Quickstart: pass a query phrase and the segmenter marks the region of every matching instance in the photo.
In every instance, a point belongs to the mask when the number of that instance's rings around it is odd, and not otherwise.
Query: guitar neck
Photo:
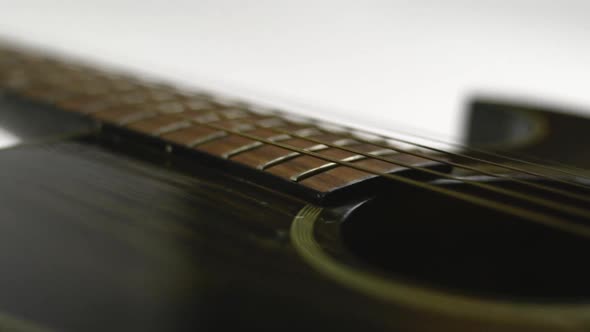
[[[280,189],[285,188],[314,200],[323,200],[339,194],[361,190],[377,180],[379,174],[398,173],[404,176],[413,176],[412,167],[445,167],[440,164],[413,154],[404,153],[393,145],[389,148],[360,139],[347,129],[335,127],[329,130],[313,119],[299,122],[283,112],[266,112],[242,102],[231,102],[217,95],[181,91],[173,87],[142,81],[134,77],[100,70],[38,55],[0,48],[0,88],[25,98],[89,117],[106,131],[127,134],[160,143],[168,153],[189,153],[214,160],[220,167],[233,167],[246,172],[244,177]]]

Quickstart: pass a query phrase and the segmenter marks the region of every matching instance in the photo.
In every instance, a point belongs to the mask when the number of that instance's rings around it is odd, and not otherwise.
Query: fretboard
[[[130,76],[122,75],[9,49],[0,49],[0,89],[42,103],[52,104],[60,109],[83,114],[106,126],[157,139],[164,143],[167,151],[187,150],[196,152],[246,168],[253,174],[258,174],[301,189],[316,198],[324,198],[330,194],[353,188],[376,178],[383,173],[397,173],[412,177],[413,167],[437,168],[441,164],[402,150],[394,145],[386,146],[360,139],[348,130],[341,128],[328,129],[316,121],[298,121],[282,112],[264,111],[242,102],[231,101],[210,93],[181,91],[170,86],[145,82]]]

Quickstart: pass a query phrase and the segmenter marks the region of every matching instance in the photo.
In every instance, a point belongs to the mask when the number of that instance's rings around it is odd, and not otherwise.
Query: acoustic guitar
[[[391,137],[306,118],[236,100],[207,91],[189,91],[7,45],[0,49],[0,133],[13,143],[0,151],[0,331],[232,331],[243,330],[300,331],[590,331],[590,274],[585,255],[590,252],[589,120],[557,110],[490,100],[475,100],[468,113],[467,144],[444,148],[405,136]]]

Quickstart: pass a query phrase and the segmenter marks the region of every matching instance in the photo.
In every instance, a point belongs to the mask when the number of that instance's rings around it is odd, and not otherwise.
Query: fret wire
[[[328,170],[339,166],[338,164],[333,162],[330,162],[319,166],[315,168],[309,169],[300,173],[294,175],[290,177],[290,181],[298,182],[315,175]]]
[[[329,146],[325,144],[321,143],[316,145],[304,149],[304,150],[309,151],[319,151],[324,150],[329,148]],[[298,137],[302,137],[304,136],[300,136]],[[297,137],[299,136],[294,136]]]
[[[350,145],[358,143],[358,141],[353,139],[345,138],[344,139],[340,139],[336,141],[335,141],[331,143],[339,147],[343,146]]]
[[[407,150],[384,144],[380,144],[369,141],[368,140],[358,139],[357,142],[365,143],[392,150],[402,153],[430,160],[473,171],[483,175],[506,179],[510,181],[522,184],[539,189],[558,194],[583,201],[590,202],[590,197],[564,190],[525,180],[512,177],[509,175],[497,174],[470,166],[439,158],[422,153]],[[274,130],[278,132],[287,134],[291,132],[278,128],[271,127],[266,129]],[[346,151],[357,153],[359,151],[343,148],[345,145],[335,145],[334,147],[340,148]],[[308,136],[304,137],[299,137],[318,142],[320,140],[313,140]]]
[[[272,127],[278,124],[280,125],[281,124],[284,122],[282,119],[274,118],[269,118],[271,119],[262,120],[258,122],[260,126],[264,128],[268,127]]]
[[[199,115],[191,119],[193,121],[200,124],[204,124],[210,122],[214,122],[222,120],[219,116],[215,111],[212,111],[206,114],[200,115]]]
[[[373,151],[371,151],[367,154],[369,154],[372,156],[381,156],[391,154],[397,154],[399,153],[394,151],[388,150],[377,150]],[[356,161],[363,160],[371,158],[363,155],[361,155],[357,154],[352,156],[341,159],[341,161],[351,162]]]
[[[223,131],[217,131],[213,133],[207,135],[203,137],[200,137],[186,144],[186,146],[191,148],[216,140],[216,139],[228,136],[227,132]]]
[[[302,137],[306,137],[311,136],[322,133],[318,128],[312,127],[308,127],[310,128],[299,129],[294,132],[296,134]],[[272,129],[273,129],[273,127],[267,127],[265,128]],[[286,120],[285,120],[285,121],[289,122]],[[297,123],[292,123],[295,124]]]
[[[233,129],[239,131],[243,131],[255,129],[256,128],[252,125],[250,124],[239,124],[235,126],[234,125]]]
[[[261,164],[257,166],[257,169],[261,170],[265,170],[273,166],[277,165],[294,158],[300,155],[300,154],[296,152],[285,155],[276,158]],[[323,144],[319,144],[307,148],[303,148],[304,151],[319,151],[324,150],[328,148],[329,147]],[[278,141],[272,140],[269,141],[273,142],[277,142]]]
[[[183,129],[190,127],[192,124],[188,121],[178,121],[180,122],[175,122],[165,126],[159,128],[155,131],[151,133],[152,135],[156,136],[160,136],[166,134]]]
[[[273,136],[268,138],[268,140],[275,142],[291,139],[292,137],[289,135],[285,134],[281,134],[279,135]]]
[[[341,161],[350,162],[358,161],[368,159],[368,157],[361,155],[355,155],[341,159]]]
[[[383,150],[378,150],[370,152],[368,152],[372,155],[377,156],[381,156],[391,154],[396,154],[399,152],[393,151],[390,149],[381,149]]]
[[[367,167],[350,162],[343,162],[331,157],[315,152],[307,151],[285,144],[277,142],[272,142],[262,138],[242,132],[234,132],[228,129],[227,132],[247,138],[260,141],[267,144],[283,148],[297,153],[314,157],[378,176],[441,194],[501,212],[507,212],[530,221],[534,222],[566,232],[588,238],[590,238],[590,228],[570,222],[562,218],[548,215],[527,209],[461,192],[435,185],[394,174],[374,171]],[[204,125],[213,129],[224,130],[222,127],[209,123]]]
[[[228,159],[241,153],[253,150],[263,145],[263,143],[258,141],[252,143],[241,146],[235,149],[225,153],[221,155],[222,158],[227,159]]]
[[[257,141],[252,143],[242,146],[221,155],[224,159],[228,159],[241,153],[251,151],[255,149],[264,145],[262,142]],[[241,132],[255,129],[254,125],[248,124],[242,124],[233,127],[233,130]],[[280,134],[270,137],[266,138],[270,141],[274,142],[279,141],[286,140],[291,138],[291,136],[284,134]]]
[[[291,176],[290,179],[295,182],[299,182],[305,179],[323,172],[334,168],[340,165],[330,162],[319,166],[315,168],[307,170],[295,175]],[[361,155],[355,155],[340,159],[340,161],[345,162],[351,162],[368,159],[368,157]],[[373,154],[373,152],[370,153]]]
[[[470,185],[501,194],[526,201],[543,206],[551,208],[558,211],[566,212],[570,214],[586,218],[590,218],[590,211],[569,205],[564,204],[538,197],[529,195],[509,189],[506,189],[496,186],[475,181],[468,180],[460,178],[438,171],[423,167],[414,166],[406,163],[403,163],[378,156],[372,155],[352,149],[341,146],[337,146],[326,142],[308,137],[302,137],[291,133],[292,136],[304,139],[331,147],[338,148],[345,151],[362,155],[386,162],[396,164],[400,166],[409,168],[447,179],[456,180]],[[287,134],[290,132],[284,130],[272,128],[266,128]],[[405,151],[401,150],[403,153],[407,153]]]
[[[125,126],[130,125],[137,122],[148,119],[153,118],[159,115],[159,112],[155,111],[139,111],[134,113],[133,113],[123,117],[122,119],[116,121],[116,124],[121,126]]]
[[[266,169],[284,162],[288,160],[292,159],[300,155],[300,153],[296,152],[291,152],[291,153],[281,156],[266,162],[258,165],[256,169],[262,170],[266,170]]]

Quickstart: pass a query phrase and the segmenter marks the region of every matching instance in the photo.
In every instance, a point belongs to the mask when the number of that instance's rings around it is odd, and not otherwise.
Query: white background
[[[24,42],[69,55],[158,76],[168,80],[215,89],[289,105],[294,110],[348,123],[385,130],[395,128],[400,124],[455,137],[461,128],[460,115],[466,99],[475,93],[522,97],[530,101],[574,106],[582,111],[590,109],[590,1],[353,1],[150,1],[110,0],[78,1],[0,0],[0,37]]]

